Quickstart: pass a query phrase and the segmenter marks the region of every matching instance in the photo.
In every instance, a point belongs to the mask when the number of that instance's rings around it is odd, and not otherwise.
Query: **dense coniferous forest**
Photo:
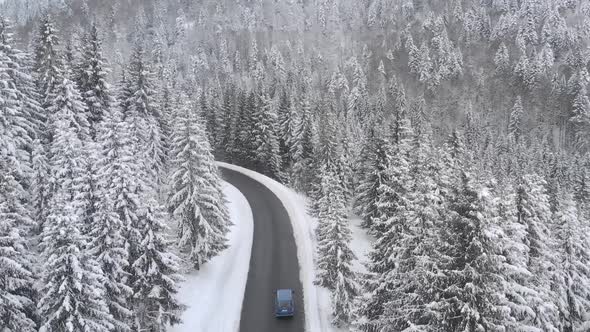
[[[215,160],[226,161],[258,171],[310,196],[309,213],[317,218],[318,284],[332,293],[333,324],[356,331],[590,331],[590,323],[590,37],[590,1],[578,0],[297,0],[275,1],[261,0],[35,1],[3,0],[0,9],[0,332],[121,331],[163,331],[179,321],[184,305],[176,300],[181,257],[197,269],[224,250],[230,221]],[[349,217],[353,213],[362,219],[364,228],[374,238],[365,273],[353,271]]]

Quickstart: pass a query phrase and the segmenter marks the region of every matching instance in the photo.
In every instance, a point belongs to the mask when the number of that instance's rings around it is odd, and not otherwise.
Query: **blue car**
[[[295,313],[295,309],[293,297],[294,291],[291,289],[280,289],[276,291],[275,304],[275,317],[292,317]]]

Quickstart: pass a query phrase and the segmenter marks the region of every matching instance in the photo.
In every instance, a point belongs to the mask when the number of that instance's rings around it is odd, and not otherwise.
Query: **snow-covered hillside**
[[[255,0],[2,0],[0,7],[0,320],[2,332],[70,332],[90,329],[94,332],[165,331],[185,314],[178,300],[180,260],[190,263],[194,280],[206,276],[211,262],[227,253],[230,218],[216,159],[264,174],[288,207],[297,239],[309,332],[349,328],[361,331],[590,331],[590,213],[590,1],[584,0]],[[305,201],[278,183],[305,195]]]

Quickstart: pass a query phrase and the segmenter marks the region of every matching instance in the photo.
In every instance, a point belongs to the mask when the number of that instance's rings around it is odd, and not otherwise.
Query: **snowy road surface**
[[[301,332],[305,330],[305,323],[302,286],[299,278],[300,272],[292,226],[287,213],[281,202],[268,188],[247,176],[232,170],[222,168],[224,179],[240,190],[248,200],[252,210],[254,222],[254,233],[250,264],[240,322],[240,332],[269,332],[286,331]],[[274,291],[278,288],[291,288],[295,290],[295,297],[296,315],[291,319],[275,319],[274,314]],[[222,307],[216,310],[224,310]]]
[[[229,248],[203,266],[201,270],[185,276],[186,280],[181,286],[178,294],[180,302],[188,306],[187,310],[182,315],[183,324],[171,328],[170,332],[237,332],[239,327],[240,315],[250,260],[250,252],[252,247],[253,223],[252,213],[247,201],[238,189],[226,183],[224,187],[224,192],[228,200],[230,213],[233,225],[228,236]]]

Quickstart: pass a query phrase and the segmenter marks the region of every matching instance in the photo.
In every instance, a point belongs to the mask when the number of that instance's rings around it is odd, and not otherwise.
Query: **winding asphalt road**
[[[254,231],[250,265],[241,316],[240,325],[240,332],[281,332],[285,331],[304,332],[305,326],[302,285],[299,279],[299,266],[296,247],[291,224],[287,213],[280,200],[268,189],[258,182],[238,172],[229,169],[221,168],[225,180],[241,191],[248,201],[252,210],[254,222]],[[293,318],[283,319],[274,318],[274,291],[279,288],[290,288],[295,290],[295,302],[296,314]]]

